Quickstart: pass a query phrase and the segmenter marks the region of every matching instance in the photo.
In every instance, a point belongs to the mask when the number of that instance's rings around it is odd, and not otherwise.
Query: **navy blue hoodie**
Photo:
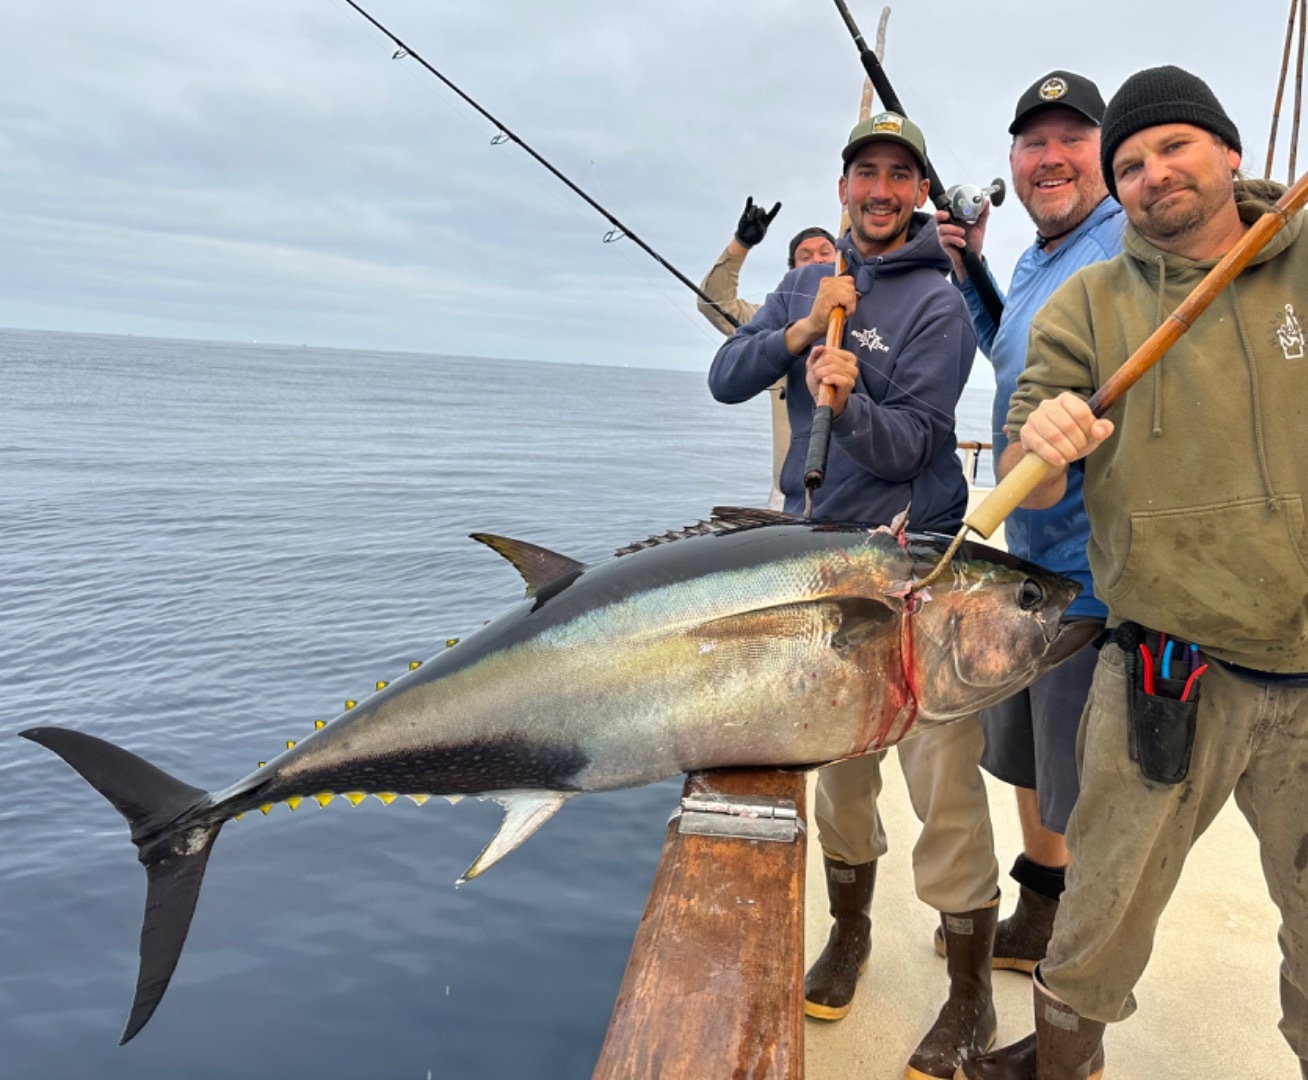
[[[847,320],[842,347],[858,357],[860,373],[843,413],[834,420],[825,484],[814,495],[813,517],[885,524],[911,504],[910,525],[916,529],[956,532],[966,509],[967,485],[956,451],[955,409],[970,372],[977,342],[963,298],[944,276],[953,266],[940,245],[934,218],[921,212],[914,213],[904,246],[864,262],[847,235],[838,242],[860,295],[854,314]],[[712,396],[724,403],[740,403],[765,390],[784,375],[792,440],[782,468],[780,486],[788,513],[802,514],[805,500],[803,474],[815,404],[805,384],[805,358],[789,354],[784,342],[785,328],[809,314],[820,278],[835,271],[831,264],[809,264],[790,271],[748,324],[738,329],[718,350],[708,374]]]

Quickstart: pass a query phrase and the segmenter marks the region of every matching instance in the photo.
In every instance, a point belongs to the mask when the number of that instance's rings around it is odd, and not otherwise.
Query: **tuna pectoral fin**
[[[556,812],[575,793],[530,791],[499,794],[492,797],[505,808],[505,816],[495,836],[455,885],[460,885],[483,872],[500,859],[518,847]]]
[[[208,796],[204,790],[182,783],[134,754],[94,737],[66,729],[36,727],[20,734],[55,752],[102,794],[127,820],[147,874],[147,897],[140,942],[140,966],[135,997],[121,1043],[129,1041],[150,1018],[165,992],[185,941],[212,846],[222,823],[188,826],[178,820]]]

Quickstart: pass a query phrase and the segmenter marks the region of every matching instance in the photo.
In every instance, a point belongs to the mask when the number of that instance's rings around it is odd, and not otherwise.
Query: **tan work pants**
[[[921,900],[938,911],[954,914],[978,909],[995,897],[999,875],[985,789],[979,763],[985,740],[978,719],[972,717],[925,732],[896,746],[913,808],[923,827],[912,853],[916,892]],[[882,786],[880,763],[887,750],[823,767],[818,776],[815,809],[820,845],[828,855],[854,865],[873,861],[887,852],[889,846],[876,805]]]

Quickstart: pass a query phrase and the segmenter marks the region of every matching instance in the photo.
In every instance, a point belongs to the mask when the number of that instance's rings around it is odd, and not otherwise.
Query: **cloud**
[[[693,296],[629,240],[602,244],[608,223],[515,145],[491,146],[495,128],[411,58],[392,62],[393,45],[341,0],[232,1],[218,6],[49,0],[8,13],[0,60],[8,78],[0,138],[0,324],[548,359],[704,368],[720,338],[695,313]],[[373,0],[365,8],[692,279],[698,281],[729,237],[746,195],[785,204],[773,232],[747,263],[741,291],[760,300],[782,273],[786,238],[807,224],[835,225],[839,146],[856,117],[862,72],[836,10],[796,0],[618,6],[586,0],[564,5]],[[1029,5],[999,0],[988,5],[900,6],[890,16],[885,66],[907,109],[926,130],[934,162],[946,183],[1006,177],[1007,126],[1017,94],[1042,71],[1065,66],[1097,78],[1108,93],[1135,68],[1174,61],[1208,78],[1243,131],[1247,162],[1261,168],[1284,26],[1283,4],[1260,0],[1242,7],[1240,34],[1230,33],[1229,11],[1213,2],[1148,6],[1105,0],[1071,32],[1066,15],[1033,18]],[[1016,200],[995,212],[986,253],[1002,281],[1032,232]],[[870,37],[881,8],[856,6],[854,13]]]

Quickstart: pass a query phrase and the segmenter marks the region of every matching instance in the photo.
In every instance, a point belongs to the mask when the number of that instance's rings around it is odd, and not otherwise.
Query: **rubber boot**
[[[834,921],[826,946],[807,974],[805,984],[805,1011],[808,1016],[829,1021],[840,1020],[850,1011],[859,975],[865,970],[870,952],[870,906],[875,883],[876,863],[847,864],[824,854],[823,861],[826,874],[830,911]]]
[[[1102,1041],[1106,1025],[1080,1016],[1070,1007],[1054,999],[1042,985],[1038,976],[1032,980],[1036,1031],[1018,1042],[963,1063],[955,1075],[955,1080],[1099,1080],[1103,1077],[1105,1059]]]
[[[995,1040],[997,1024],[991,989],[991,955],[996,929],[999,899],[998,893],[991,902],[979,909],[959,914],[941,914],[941,922],[950,982],[949,995],[936,1020],[908,1061],[904,1075],[906,1080],[949,1080],[963,1062],[988,1050]]]
[[[996,932],[992,965],[995,970],[1014,970],[1031,974],[1046,952],[1064,883],[1064,869],[1040,866],[1020,854],[1010,874],[1019,884],[1019,898],[1015,909],[1009,917],[999,922]],[[934,935],[935,949],[939,955],[945,956],[943,932],[938,926]]]

